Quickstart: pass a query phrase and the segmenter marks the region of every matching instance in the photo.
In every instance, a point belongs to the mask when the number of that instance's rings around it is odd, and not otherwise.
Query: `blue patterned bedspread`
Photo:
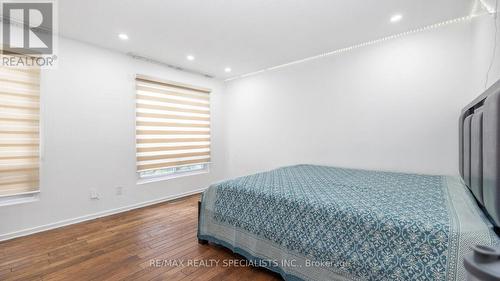
[[[200,237],[224,245],[250,258],[269,261],[272,266],[267,266],[291,280],[465,280],[461,259],[471,245],[477,243],[492,245],[500,242],[492,230],[492,226],[478,208],[466,187],[456,178],[437,176],[368,171],[309,165],[297,165],[230,180],[213,185],[204,194],[202,212],[200,220]]]

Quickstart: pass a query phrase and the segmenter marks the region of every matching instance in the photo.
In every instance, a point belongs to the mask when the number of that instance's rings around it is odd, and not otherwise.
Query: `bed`
[[[279,273],[287,280],[466,280],[466,274],[462,261],[473,245],[500,246],[500,239],[497,232],[500,224],[500,140],[500,83],[498,83],[464,109],[460,117],[460,177],[399,173],[350,169],[312,165],[294,165],[213,184],[203,194],[199,211],[198,240],[202,243],[210,242],[226,247],[247,258],[249,265],[262,266]]]

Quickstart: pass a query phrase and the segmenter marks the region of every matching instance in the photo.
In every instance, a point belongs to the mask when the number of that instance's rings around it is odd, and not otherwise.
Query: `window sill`
[[[0,197],[0,207],[16,205],[28,203],[39,201],[39,200],[38,196],[39,192],[35,192],[33,193],[17,195],[10,196]]]
[[[206,169],[205,170],[195,171],[191,172],[179,173],[169,175],[154,177],[148,178],[138,179],[137,184],[139,185],[168,180],[189,176],[199,175],[204,174],[208,174],[210,170]]]

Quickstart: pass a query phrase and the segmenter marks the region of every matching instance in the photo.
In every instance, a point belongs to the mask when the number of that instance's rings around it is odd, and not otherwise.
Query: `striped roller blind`
[[[39,69],[11,67],[0,66],[0,197],[35,192],[39,190],[39,78],[40,74]]]
[[[210,90],[183,84],[160,80],[138,75],[136,79],[136,137],[137,171],[140,172],[192,165],[206,164],[210,162]]]

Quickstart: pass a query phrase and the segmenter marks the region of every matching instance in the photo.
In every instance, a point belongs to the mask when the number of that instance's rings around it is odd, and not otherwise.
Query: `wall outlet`
[[[90,198],[93,200],[98,200],[99,198],[99,194],[96,189],[91,189],[90,192]]]
[[[123,193],[123,187],[121,186],[117,186],[116,189],[116,195],[122,195]]]

